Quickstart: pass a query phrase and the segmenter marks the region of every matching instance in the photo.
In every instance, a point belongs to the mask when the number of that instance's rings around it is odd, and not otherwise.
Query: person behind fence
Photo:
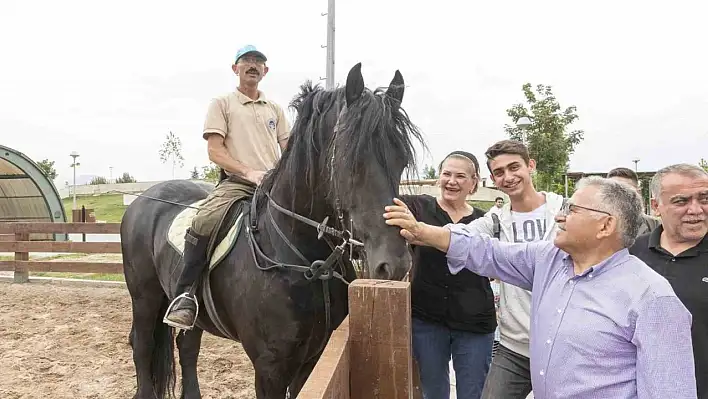
[[[480,397],[489,366],[496,323],[496,317],[492,293],[489,280],[470,271],[464,271],[455,275],[439,271],[448,269],[445,253],[430,247],[414,247],[411,286],[413,351],[418,367],[424,399],[450,399],[449,363],[451,358],[455,376],[457,397],[471,399]],[[479,162],[473,154],[456,150],[445,157],[438,168],[439,174],[438,183],[440,191],[439,199],[429,195],[402,195],[402,199],[417,218],[433,225],[441,226],[450,223],[468,223],[484,215],[483,211],[468,204],[467,196],[477,191],[479,180]]]
[[[641,188],[640,190],[638,176],[636,172],[626,167],[618,167],[609,171],[606,177],[629,185],[637,191],[640,196],[642,195]],[[657,218],[649,215],[643,212],[642,217],[643,222],[638,233],[638,236],[646,234],[652,231],[660,225],[661,221]]]
[[[677,164],[662,168],[653,176],[650,186],[652,194],[651,205],[655,213],[661,217],[661,225],[651,233],[638,237],[630,252],[668,280],[679,298],[693,315],[692,339],[697,381],[698,399],[708,399],[708,172],[695,165],[687,164]]]
[[[491,214],[494,213],[498,215],[502,214],[501,213],[501,209],[503,208],[504,204],[504,198],[502,197],[496,197],[495,200],[494,205],[488,210],[487,214]]]
[[[403,202],[397,199],[383,211],[386,224],[400,227],[402,236],[414,245],[428,245],[446,253],[449,271],[454,274],[466,269],[485,276],[493,277],[533,292],[531,308],[531,370],[534,398],[539,399],[562,398],[584,398],[695,399],[697,395],[691,334],[692,316],[676,295],[668,281],[629,252],[641,223],[642,203],[637,192],[625,184],[597,176],[582,179],[577,186],[577,190],[556,217],[560,229],[553,242],[504,243],[460,224],[450,224],[443,227],[434,226],[415,220]]]
[[[232,200],[251,196],[267,171],[273,168],[286,147],[290,131],[289,123],[279,105],[266,97],[257,85],[269,71],[264,54],[250,44],[237,51],[232,69],[239,79],[239,85],[235,91],[213,99],[209,105],[202,135],[207,142],[207,150],[210,160],[222,169],[225,176],[201,204],[185,237],[184,269],[176,286],[176,297],[164,319],[167,324],[179,328],[189,330],[194,323],[196,315],[196,297],[190,293],[207,263],[207,245],[215,227],[226,211],[227,206]]]

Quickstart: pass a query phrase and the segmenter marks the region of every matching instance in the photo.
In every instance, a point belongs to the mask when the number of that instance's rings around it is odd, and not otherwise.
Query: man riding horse
[[[258,88],[259,83],[269,70],[266,64],[267,58],[251,44],[238,50],[232,70],[239,78],[239,85],[236,91],[213,99],[209,106],[203,130],[203,137],[208,143],[208,158],[225,172],[226,178],[221,180],[200,206],[185,236],[184,267],[176,288],[175,298],[169,308],[164,320],[167,325],[190,331],[196,318],[196,307],[195,285],[207,262],[207,251],[211,235],[217,233],[214,229],[228,209],[228,204],[235,200],[251,196],[267,171],[273,168],[286,147],[290,132],[290,126],[281,107],[267,98]]]

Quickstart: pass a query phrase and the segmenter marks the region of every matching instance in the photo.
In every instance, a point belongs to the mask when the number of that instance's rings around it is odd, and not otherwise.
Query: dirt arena
[[[0,398],[7,399],[66,398],[131,398],[135,391],[136,380],[128,338],[131,322],[131,310],[128,292],[122,288],[104,288],[65,286],[53,284],[18,284],[0,283]],[[240,344],[215,337],[205,332],[198,365],[201,391],[204,398],[255,398],[252,367]]]

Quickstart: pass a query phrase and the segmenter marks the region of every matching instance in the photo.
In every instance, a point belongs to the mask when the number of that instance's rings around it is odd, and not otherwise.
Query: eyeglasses
[[[254,64],[261,65],[265,64],[265,62],[261,57],[249,56],[244,56],[239,59],[238,63],[249,63]]]
[[[612,216],[612,214],[608,212],[601,210],[582,206],[574,204],[569,201],[568,201],[563,204],[559,213],[559,215],[564,216],[564,217],[568,215],[572,209],[573,209],[577,208],[586,210],[601,213],[610,216]]]

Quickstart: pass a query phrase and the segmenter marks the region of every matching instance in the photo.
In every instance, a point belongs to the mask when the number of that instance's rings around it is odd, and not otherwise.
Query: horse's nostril
[[[375,270],[375,274],[376,278],[389,280],[392,279],[393,274],[393,270],[389,263],[383,262],[378,265]]]

